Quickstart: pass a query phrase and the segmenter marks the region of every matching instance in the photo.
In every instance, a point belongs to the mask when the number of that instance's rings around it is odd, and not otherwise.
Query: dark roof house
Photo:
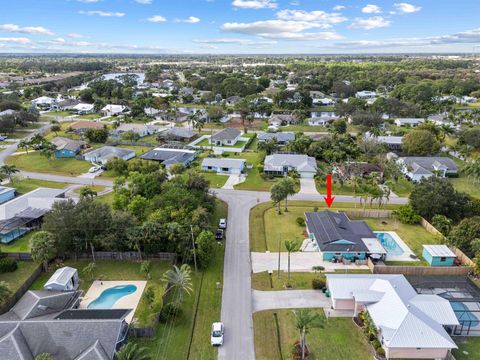
[[[187,166],[190,162],[194,160],[196,156],[196,151],[188,149],[184,149],[164,147],[160,147],[149,151],[141,156],[139,157],[142,159],[149,160],[158,161],[167,168],[174,164],[178,163]]]

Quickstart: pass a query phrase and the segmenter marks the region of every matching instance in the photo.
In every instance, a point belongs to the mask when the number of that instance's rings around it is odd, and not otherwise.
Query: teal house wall
[[[422,254],[423,258],[432,266],[453,266],[455,257],[447,257],[433,256],[429,253],[427,249],[424,248]]]

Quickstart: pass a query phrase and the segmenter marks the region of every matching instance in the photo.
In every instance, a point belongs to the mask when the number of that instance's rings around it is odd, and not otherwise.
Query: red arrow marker
[[[335,199],[335,197],[332,197],[332,176],[331,174],[327,174],[327,196],[324,197],[324,199],[328,207],[330,208]]]

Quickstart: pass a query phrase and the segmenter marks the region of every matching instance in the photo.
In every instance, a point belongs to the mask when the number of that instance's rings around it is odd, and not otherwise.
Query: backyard
[[[373,351],[362,332],[353,322],[351,318],[330,318],[324,321],[324,328],[312,328],[307,335],[307,343],[310,353],[309,360],[341,360],[345,359],[368,360],[373,358]],[[257,360],[284,359],[292,359],[293,344],[299,339],[299,332],[295,327],[295,319],[292,310],[280,310],[274,311],[270,310],[255,313],[253,316],[255,340],[255,354]],[[317,313],[324,319],[323,309],[311,310]],[[275,315],[278,319],[278,328]]]
[[[282,244],[286,240],[293,240],[301,243],[305,238],[305,226],[301,226],[297,224],[296,219],[300,217],[304,218],[304,212],[312,212],[316,209],[321,211],[327,209],[326,204],[322,202],[294,201],[290,201],[288,206],[289,212],[283,212],[283,201],[282,204],[282,214],[277,214],[277,208],[271,203],[267,203],[261,204],[252,209],[250,213],[250,247],[251,251],[261,252],[270,251],[278,251],[278,241],[280,240]],[[353,204],[347,203],[337,203],[335,202],[332,209],[334,211],[340,209],[351,209]],[[387,205],[387,208],[393,208],[395,205]],[[281,251],[285,251],[283,245]]]
[[[451,178],[450,180],[453,185],[457,191],[466,193],[473,197],[480,199],[480,185],[479,183],[475,183],[470,179],[469,178],[464,176],[461,176],[457,178]]]
[[[18,261],[18,268],[16,271],[7,273],[0,274],[0,281],[4,281],[7,282],[12,292],[13,293],[19,289],[23,284],[33,273],[37,269],[39,265],[33,262],[29,261]]]
[[[468,337],[455,341],[459,349],[454,349],[452,352],[456,360],[473,360],[478,358],[478,354],[480,354],[480,337]]]
[[[76,158],[55,158],[49,159],[37,152],[30,152],[29,154],[15,155],[9,157],[6,161],[7,164],[14,165],[19,169],[26,171],[45,173],[51,173],[72,176],[77,176],[87,172],[91,166],[90,162],[74,159]]]
[[[0,251],[3,252],[30,252],[30,241],[32,237],[36,232],[37,231],[31,231],[26,234],[8,244],[1,244],[0,247]]]

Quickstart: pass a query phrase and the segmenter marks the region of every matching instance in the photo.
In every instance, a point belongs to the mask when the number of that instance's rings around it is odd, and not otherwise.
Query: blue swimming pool
[[[121,298],[128,295],[134,293],[138,288],[134,285],[121,285],[109,288],[103,291],[98,298],[91,302],[88,306],[89,309],[111,309],[116,302]]]
[[[458,302],[452,302],[450,303],[454,311],[457,318],[462,325],[467,326],[475,327],[479,325],[480,325],[480,321],[479,320],[468,308],[464,303]]]
[[[375,234],[377,238],[381,244],[385,249],[387,252],[387,254],[394,255],[400,255],[404,254],[404,251],[398,244],[392,236],[392,235],[388,233],[379,232]]]

